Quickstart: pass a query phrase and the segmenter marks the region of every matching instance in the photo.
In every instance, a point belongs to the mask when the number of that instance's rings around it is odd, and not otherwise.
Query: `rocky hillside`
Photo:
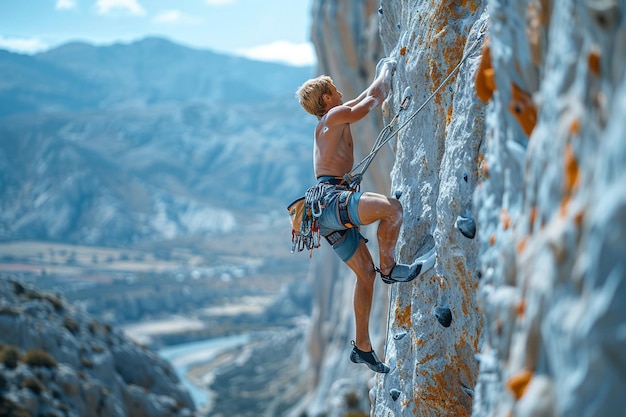
[[[44,292],[2,276],[0,282],[0,388],[2,395],[0,402],[0,414],[9,417],[29,416],[138,417],[193,416],[193,402],[170,366],[155,354],[129,341],[117,330],[90,317],[66,302],[56,294]]]
[[[371,320],[392,372],[384,376],[361,372],[348,364],[349,340],[352,336],[351,273],[339,266],[317,265],[316,275],[334,280],[316,293],[318,312],[311,327],[310,356],[316,366],[315,394],[301,404],[308,416],[342,416],[355,410],[377,416],[435,415],[440,416],[509,416],[624,415],[624,361],[626,316],[619,302],[626,294],[626,217],[625,172],[626,50],[625,1],[518,1],[346,2],[314,1],[313,38],[321,58],[319,71],[337,78],[340,89],[357,93],[368,80],[361,68],[373,68],[379,55],[392,56],[399,61],[384,123],[397,111],[405,87],[413,89],[413,104],[399,122],[412,117],[394,142],[395,160],[392,171],[368,171],[368,175],[391,178],[391,186],[382,192],[402,191],[405,220],[397,250],[400,261],[411,261],[429,235],[434,237],[438,255],[436,267],[417,282],[390,287],[390,311],[376,307]],[[383,46],[366,39],[374,21]],[[377,303],[381,303],[386,291],[377,288]],[[418,114],[412,114],[434,93],[433,97]],[[458,70],[440,90],[435,91],[454,70]],[[347,393],[358,398],[349,405]]]
[[[296,87],[310,75],[310,69],[256,62],[183,47],[158,39],[148,39],[131,44],[100,47],[72,43],[31,57],[0,51],[0,234],[0,240],[48,240],[93,245],[115,246],[195,235],[208,236],[236,230],[281,209],[296,196],[313,175],[311,165],[306,162],[311,151],[310,132],[313,125],[292,98]]]
[[[200,100],[218,103],[262,103],[292,92],[289,86],[296,84],[311,73],[309,68],[271,64],[202,50],[188,48],[160,38],[147,38],[128,44],[114,44],[110,46],[98,46],[77,42],[69,43],[48,51],[31,56],[0,51],[0,71],[3,81],[0,85],[0,115],[49,112],[54,111],[71,111],[123,109],[131,110],[138,107],[147,107],[156,104]]]

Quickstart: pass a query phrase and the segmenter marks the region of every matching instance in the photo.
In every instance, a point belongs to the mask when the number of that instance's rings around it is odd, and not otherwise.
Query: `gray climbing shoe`
[[[350,360],[354,363],[363,363],[367,365],[372,371],[379,373],[388,373],[391,369],[379,359],[374,351],[366,352],[362,351],[356,347],[356,343],[352,340],[353,348],[350,355]]]
[[[433,247],[430,251],[418,259],[410,265],[402,264],[396,264],[388,275],[383,275],[379,268],[377,271],[381,274],[381,278],[384,283],[389,284],[403,282],[405,283],[414,280],[419,274],[427,271],[435,265],[436,257],[435,248]]]

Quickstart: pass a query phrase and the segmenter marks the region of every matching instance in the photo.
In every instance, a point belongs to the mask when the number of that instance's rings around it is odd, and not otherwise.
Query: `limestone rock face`
[[[335,355],[323,356],[317,342],[318,372],[316,392],[332,394],[331,383],[350,386],[343,378],[369,383],[372,416],[436,415],[441,416],[508,416],[625,415],[626,363],[626,313],[619,300],[626,298],[626,92],[626,0],[552,2],[547,0],[441,2],[382,1],[370,19],[348,20],[363,14],[370,2],[328,1],[314,3],[314,16],[324,9],[335,13],[314,21],[313,37],[319,54],[339,54],[320,58],[321,70],[333,76],[341,90],[359,93],[372,78],[354,77],[360,67],[373,68],[378,56],[393,56],[398,62],[382,123],[387,123],[398,110],[407,86],[413,92],[412,106],[400,114],[390,188],[379,192],[401,191],[405,217],[397,251],[399,261],[411,261],[433,243],[437,250],[437,265],[415,282],[390,287],[390,317],[379,331],[392,372],[369,380],[340,364],[348,359]],[[319,330],[335,319],[335,341],[350,337],[351,301],[345,286],[332,294],[319,292],[315,325]],[[345,39],[363,31],[374,19],[378,22],[382,51],[349,50],[363,45]],[[366,173],[377,185],[390,176],[383,166]],[[324,361],[329,358],[335,366],[331,371]],[[372,328],[380,324],[373,313]],[[326,410],[329,416],[340,415],[338,411]],[[374,139],[382,125],[371,130]],[[359,64],[346,58],[360,56]]]
[[[376,416],[426,415],[453,416],[470,415],[478,368],[475,358],[481,337],[482,321],[475,299],[479,270],[479,240],[475,238],[473,193],[479,180],[477,162],[484,133],[484,107],[475,94],[473,76],[486,30],[486,18],[483,14],[484,4],[479,1],[464,2],[462,6],[452,2],[399,2],[382,2],[379,19],[385,54],[398,60],[392,95],[387,98],[391,118],[398,111],[407,86],[413,91],[413,101],[410,107],[400,113],[396,143],[396,160],[392,173],[392,189],[402,192],[401,201],[404,208],[404,222],[397,248],[398,260],[408,264],[434,243],[437,251],[437,265],[411,284],[395,284],[391,289],[391,306],[386,343],[386,359],[396,367],[389,375],[377,379],[373,409]]]
[[[484,275],[477,295],[485,315],[485,342],[481,350],[481,370],[473,407],[475,416],[504,416],[512,412],[515,416],[626,415],[625,333],[626,315],[622,301],[626,295],[626,175],[626,105],[626,1],[575,1],[557,2],[530,0],[517,2],[489,1],[491,59],[496,89],[486,108],[486,131],[481,185],[474,194],[481,245],[481,268]]]

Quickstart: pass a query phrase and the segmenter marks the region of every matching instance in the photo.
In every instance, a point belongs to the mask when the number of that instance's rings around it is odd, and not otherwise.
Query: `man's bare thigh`
[[[383,219],[396,218],[401,220],[402,212],[402,208],[398,200],[390,198],[381,194],[369,192],[365,192],[359,200],[358,207],[358,214],[362,224],[367,225]]]

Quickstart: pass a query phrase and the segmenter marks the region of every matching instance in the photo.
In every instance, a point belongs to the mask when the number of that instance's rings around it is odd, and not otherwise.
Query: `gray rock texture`
[[[376,381],[376,394],[373,408],[375,415],[420,415],[461,416],[471,414],[473,388],[476,382],[478,367],[474,356],[479,347],[482,324],[475,297],[479,268],[479,240],[472,237],[471,221],[474,211],[472,195],[478,181],[477,161],[484,132],[484,107],[475,94],[473,79],[475,64],[480,55],[480,45],[486,34],[479,31],[485,27],[481,2],[467,2],[464,7],[449,2],[431,3],[388,2],[381,5],[380,25],[385,54],[398,60],[393,91],[388,100],[391,116],[397,112],[405,87],[411,87],[414,96],[412,105],[399,118],[400,129],[395,143],[396,161],[392,173],[392,189],[402,191],[401,201],[404,208],[404,222],[397,248],[398,261],[411,262],[432,239],[437,251],[437,266],[412,283],[391,286],[391,311],[387,325],[386,360],[395,365],[395,371]],[[407,331],[407,336],[398,340],[388,335]],[[401,394],[397,400],[387,393],[396,388]],[[448,79],[448,75],[460,65],[458,72]]]
[[[481,350],[481,369],[473,409],[475,415],[558,416],[626,416],[626,334],[626,315],[618,300],[626,296],[626,192],[624,185],[626,148],[626,80],[624,71],[626,60],[626,1],[556,1],[489,2],[491,56],[497,89],[486,106],[486,129],[481,186],[477,188],[474,203],[478,218],[483,278],[477,295],[485,316],[485,341]],[[536,117],[528,110],[535,107]]]
[[[30,415],[59,415],[89,417],[182,417],[193,415],[194,406],[188,392],[181,385],[171,366],[152,352],[126,339],[118,330],[95,320],[67,303],[56,294],[40,291],[31,286],[1,277],[0,283],[0,388],[3,392],[0,415],[16,415],[20,412],[26,412]],[[17,360],[11,361],[13,355]]]
[[[393,141],[395,162],[389,171],[385,154],[367,173],[371,188],[384,193],[400,191],[406,217],[397,248],[399,261],[410,261],[433,241],[437,250],[437,265],[414,283],[394,285],[389,291],[389,317],[375,333],[392,370],[389,374],[373,376],[347,365],[347,350],[342,346],[352,335],[351,279],[349,271],[324,260],[311,270],[319,286],[310,345],[316,397],[305,406],[311,415],[342,416],[347,405],[334,400],[332,387],[341,381],[343,397],[351,379],[357,395],[370,387],[371,416],[570,416],[626,416],[626,315],[620,302],[626,295],[626,128],[623,116],[626,112],[626,4],[625,0],[551,2],[546,0],[442,2],[384,1],[374,6],[372,2],[319,0],[313,4],[313,39],[321,56],[319,72],[331,75],[347,96],[360,92],[371,79],[371,71],[380,55],[396,57],[398,64],[382,123],[388,122],[398,109],[406,86],[413,90],[413,102],[398,124],[407,123]],[[374,20],[378,23],[382,51],[364,35]],[[379,127],[358,131],[357,140],[375,138]],[[371,316],[374,328],[387,313],[380,305]],[[377,288],[376,303],[383,304],[384,292]],[[419,113],[413,113],[435,93]],[[390,177],[391,187],[380,189]]]

